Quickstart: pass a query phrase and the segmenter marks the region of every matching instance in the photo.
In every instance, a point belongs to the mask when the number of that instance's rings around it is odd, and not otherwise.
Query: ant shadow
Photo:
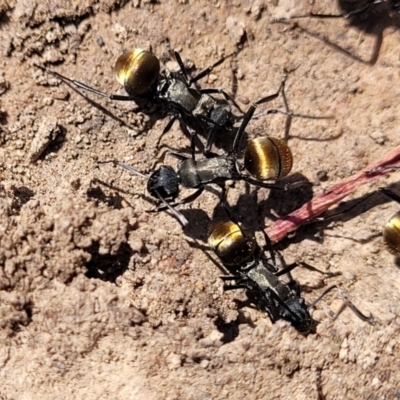
[[[43,151],[44,152],[39,153],[33,157],[31,157],[31,161],[36,161],[40,159],[45,159],[47,155],[48,156],[54,155],[59,153],[62,150],[66,143],[66,138],[67,130],[64,126],[60,125],[58,125],[55,139],[50,142]]]
[[[259,231],[266,216],[272,220],[276,220],[281,216],[288,214],[300,207],[313,197],[312,185],[302,174],[294,173],[280,180],[279,184],[282,188],[281,190],[273,189],[269,190],[247,184],[245,192],[240,194],[235,204],[229,207],[231,215],[247,230],[251,232]],[[179,209],[179,212],[190,222],[182,228],[184,234],[188,237],[206,244],[211,225],[224,221],[230,219],[223,206],[219,203],[212,211],[211,219],[206,212],[201,209],[187,208]],[[96,179],[87,192],[87,196],[99,203],[104,203],[108,206],[117,209],[122,208],[122,202],[131,205],[125,195],[132,197],[139,193]],[[222,197],[221,189],[214,185],[206,185],[204,190],[213,194],[218,198]],[[155,199],[140,192],[140,195],[143,199],[156,206]],[[100,186],[104,187],[119,194],[107,194]],[[145,212],[153,213],[160,212],[150,207]]]
[[[321,41],[333,49],[358,62],[372,66],[375,65],[379,57],[381,47],[382,47],[384,31],[390,27],[400,28],[400,13],[396,12],[391,9],[391,1],[384,1],[378,4],[372,4],[363,11],[355,15],[351,15],[353,11],[363,8],[366,4],[365,0],[357,3],[351,2],[344,0],[338,0],[338,4],[341,11],[342,18],[346,18],[350,27],[354,27],[363,32],[374,36],[375,42],[373,46],[372,53],[369,60],[365,60],[349,51],[337,44],[330,41],[325,35],[311,31],[295,22],[293,28],[297,29],[316,39]],[[306,15],[311,18],[330,19],[340,18],[340,15],[335,16],[326,14],[319,16],[315,14]],[[348,14],[351,14],[347,17],[344,17]]]
[[[118,277],[124,273],[128,267],[131,258],[133,254],[133,251],[128,243],[122,243],[115,254],[102,254],[99,252],[100,246],[99,242],[95,242],[84,250],[91,254],[91,259],[86,264],[86,276],[89,278],[96,278],[105,281],[115,283]]]
[[[114,209],[119,210],[123,208],[123,201],[127,201],[124,197],[119,194],[120,192],[129,193],[120,188],[110,185],[102,180],[96,179],[96,181],[92,182],[91,187],[87,191],[87,196],[95,201],[98,206],[99,203],[103,203],[110,207]],[[99,185],[95,184],[98,183],[110,189],[115,190],[118,194],[111,195],[104,192]]]
[[[344,223],[362,215],[373,208],[387,203],[393,201],[382,193],[378,191],[374,191],[358,198],[342,202],[335,208],[325,213],[321,218],[317,218],[306,223],[297,229],[295,234],[284,239],[275,245],[280,251],[286,248],[291,244],[298,243],[306,239],[314,241],[318,243],[323,243],[326,236],[328,236],[327,232],[332,224],[340,223]],[[363,244],[368,243],[378,237],[383,235],[380,233],[374,233],[362,239],[357,239],[353,237],[338,235],[329,235],[329,237],[334,237],[341,238]],[[400,183],[394,183],[385,188],[396,192],[400,192]],[[400,268],[400,259],[396,257],[396,263]],[[384,225],[382,223],[382,230]]]
[[[11,210],[10,211],[12,215],[19,215],[22,207],[35,195],[35,192],[29,188],[25,186],[18,186],[12,185],[11,188],[11,192],[13,192],[8,195],[12,198],[11,206]]]
[[[86,95],[86,93],[80,90],[68,81],[62,81],[62,84],[67,86],[80,96],[93,107],[95,108],[108,117],[112,119],[118,123],[122,126],[129,129],[137,129],[137,127],[132,126],[96,101],[90,97]],[[144,127],[137,134],[143,133],[151,128],[156,122],[160,118],[157,118],[149,112],[145,114],[149,116],[149,120],[145,122]],[[146,110],[145,104],[144,102],[139,104],[132,108],[132,112],[137,112]],[[132,100],[132,103],[137,103]]]
[[[189,223],[183,230],[185,235],[197,241],[206,242],[212,226],[222,221],[226,221],[233,217],[243,228],[249,232],[256,232],[263,228],[263,222],[266,216],[274,220],[295,210],[312,198],[312,186],[306,178],[301,174],[295,173],[284,178],[279,181],[282,187],[286,187],[286,190],[265,189],[253,186],[247,184],[245,192],[240,194],[235,204],[229,205],[229,216],[223,206],[219,204],[213,209],[211,219],[202,209],[184,209],[179,211],[188,219]],[[205,190],[209,191],[219,197],[222,195],[210,185]]]

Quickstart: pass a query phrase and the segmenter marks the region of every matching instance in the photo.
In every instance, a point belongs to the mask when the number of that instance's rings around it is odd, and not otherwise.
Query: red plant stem
[[[371,173],[370,171],[381,167],[390,166],[400,167],[400,146],[398,146],[378,160],[374,162],[364,169],[332,186],[322,193],[317,195],[311,200],[303,205],[301,208],[278,220],[270,227],[266,229],[266,233],[270,238],[272,242],[277,242],[283,239],[289,233],[294,231],[306,222],[315,218],[324,212],[330,207],[341,200],[355,190],[360,186],[378,179],[392,171],[389,169],[384,169]]]

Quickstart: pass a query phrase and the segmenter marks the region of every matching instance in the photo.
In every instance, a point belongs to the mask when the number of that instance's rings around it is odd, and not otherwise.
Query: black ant
[[[175,58],[179,66],[180,70],[176,72],[165,71],[160,73],[160,61],[152,52],[140,49],[135,49],[121,55],[116,61],[115,70],[117,80],[124,88],[127,95],[110,94],[93,88],[86,84],[66,77],[54,71],[38,66],[63,81],[76,87],[113,100],[124,101],[135,101],[140,108],[145,108],[145,104],[149,102],[162,105],[172,117],[164,129],[160,137],[169,130],[176,119],[180,121],[182,128],[188,127],[192,134],[200,133],[206,136],[207,142],[204,148],[204,153],[209,152],[218,132],[223,131],[231,132],[234,128],[234,124],[242,119],[245,114],[231,96],[223,90],[211,88],[200,89],[193,85],[207,75],[229,57],[236,53],[228,54],[190,79],[179,53],[174,51]],[[256,105],[274,100],[283,92],[283,82],[277,92],[258,100]],[[265,113],[280,113],[288,115],[318,119],[320,117],[311,117],[280,110],[269,110]],[[231,104],[242,115],[236,116],[232,113]],[[214,94],[222,95],[224,99],[218,99],[212,96]],[[261,112],[260,116],[266,114]]]
[[[278,184],[263,182],[267,180],[278,180],[286,176],[291,170],[293,160],[291,150],[283,140],[266,137],[260,137],[249,141],[246,147],[244,157],[244,167],[250,174],[243,173],[243,167],[238,161],[241,142],[245,133],[245,128],[253,116],[257,106],[253,104],[246,113],[235,137],[231,151],[223,155],[216,155],[195,160],[194,150],[191,157],[181,153],[170,151],[165,152],[164,155],[169,154],[180,160],[177,171],[169,166],[163,165],[148,176],[141,173],[132,167],[116,160],[102,162],[102,163],[111,162],[133,173],[148,179],[147,190],[151,196],[160,200],[164,203],[164,207],[158,207],[158,211],[170,209],[183,225],[187,225],[188,222],[184,216],[176,211],[173,206],[194,201],[203,191],[207,184],[219,184],[225,193],[223,184],[228,180],[243,180],[251,184],[261,187],[273,189],[285,189],[286,187]],[[169,200],[177,199],[181,186],[185,188],[198,189],[193,194],[176,204],[170,204]]]
[[[37,66],[65,82],[76,87],[113,100],[122,101],[135,101],[140,109],[145,109],[148,102],[163,106],[172,117],[164,129],[159,139],[169,130],[177,118],[180,122],[183,131],[187,127],[191,134],[201,133],[206,136],[207,140],[204,150],[204,155],[209,153],[218,133],[234,132],[234,124],[242,120],[245,114],[233,98],[222,89],[212,88],[203,89],[197,88],[194,84],[212,72],[214,68],[220,65],[228,58],[237,53],[233,53],[223,57],[213,64],[190,79],[179,52],[173,51],[180,70],[176,72],[160,72],[160,60],[150,51],[139,49],[135,49],[121,55],[117,60],[114,68],[118,82],[124,87],[127,95],[110,94],[96,89],[84,83],[66,77],[56,72],[40,66]],[[278,113],[294,117],[317,119],[328,119],[332,117],[310,116],[289,112],[284,87],[286,76],[285,74],[276,93],[262,98],[254,103],[258,105],[272,101],[282,94],[286,110],[271,109],[260,113],[257,117]],[[238,116],[233,114],[231,104],[242,115]],[[219,99],[212,96],[214,94],[222,95],[224,99]]]
[[[257,245],[254,237],[250,235],[235,222],[228,220],[216,224],[212,229],[208,239],[209,246],[233,275],[221,277],[225,281],[235,281],[235,285],[225,285],[226,290],[241,288],[247,289],[254,298],[259,309],[268,313],[270,318],[273,323],[280,319],[288,320],[299,332],[305,333],[312,332],[315,327],[315,322],[310,315],[310,311],[327,293],[336,288],[344,299],[343,307],[336,313],[335,320],[347,304],[360,319],[374,325],[374,320],[372,316],[367,317],[359,311],[340,288],[334,285],[325,290],[311,305],[307,305],[302,297],[299,284],[292,279],[288,283],[278,278],[290,272],[299,265],[330,277],[340,274],[323,272],[303,262],[296,262],[279,270],[276,263],[275,253],[268,236],[264,233],[266,247],[269,257],[265,257],[265,250]]]

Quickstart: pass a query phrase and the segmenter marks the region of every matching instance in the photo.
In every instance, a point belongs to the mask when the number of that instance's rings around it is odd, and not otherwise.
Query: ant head
[[[128,94],[132,96],[140,96],[146,94],[152,87],[159,75],[160,69],[160,63],[157,57],[151,52],[140,49],[133,49],[135,50],[122,54],[117,60],[115,66],[115,71],[118,82],[122,85]]]
[[[290,310],[290,314],[287,309],[284,312],[283,318],[290,322],[299,332],[304,333],[308,333],[313,331],[315,322],[312,318],[303,298],[299,296],[293,296],[285,302],[285,303]]]
[[[159,199],[160,195],[163,199],[172,199],[176,198],[179,194],[179,179],[175,171],[171,167],[167,166],[162,166],[153,172],[148,179],[147,188],[148,192],[154,197]]]
[[[253,256],[256,248],[256,240],[251,236],[238,225],[231,221],[226,221],[224,222],[220,222],[213,226],[208,239],[208,243],[210,247],[225,265],[229,265],[237,267],[249,260],[249,258]]]
[[[246,147],[244,159],[244,166],[250,174],[260,180],[278,180],[283,178],[291,171],[293,160],[291,151],[286,142],[279,139],[267,137],[260,137],[250,141]]]

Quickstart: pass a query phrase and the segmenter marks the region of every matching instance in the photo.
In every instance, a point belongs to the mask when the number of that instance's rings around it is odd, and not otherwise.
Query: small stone
[[[50,118],[39,125],[38,130],[32,142],[31,147],[29,151],[29,158],[31,163],[33,163],[39,159],[50,143],[54,141],[57,137],[60,134],[61,130],[55,119]]]
[[[383,132],[379,131],[375,131],[370,134],[371,139],[375,141],[375,143],[379,144],[380,145],[384,145],[387,140],[387,138],[384,134]]]
[[[243,40],[246,34],[243,23],[235,17],[229,16],[226,20],[226,28],[233,43],[236,44],[240,44]]]

